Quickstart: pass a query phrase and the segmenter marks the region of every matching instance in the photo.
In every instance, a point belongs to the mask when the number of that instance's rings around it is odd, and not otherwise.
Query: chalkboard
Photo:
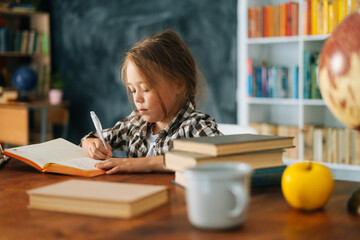
[[[169,28],[173,29],[181,36],[192,52],[208,83],[206,96],[199,109],[214,116],[217,122],[228,123],[236,123],[236,56],[237,0],[216,1],[208,0],[126,0],[122,1],[118,0],[99,1],[95,0],[79,0],[73,1],[53,0],[50,7],[51,13],[51,22],[52,66],[53,72],[58,72],[70,80],[64,89],[64,98],[71,102],[70,113],[69,140],[77,144],[83,136],[94,129],[89,113],[92,110],[96,112],[100,119],[104,128],[112,127],[114,123],[130,114],[131,110],[124,87],[121,82],[119,70],[126,52],[137,42],[148,35],[160,32]]]

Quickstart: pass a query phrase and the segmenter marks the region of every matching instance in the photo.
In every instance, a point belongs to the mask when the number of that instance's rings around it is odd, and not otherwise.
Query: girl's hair
[[[196,104],[200,95],[200,85],[206,86],[206,82],[202,74],[199,70],[192,54],[187,46],[173,30],[170,29],[153,36],[150,36],[142,40],[130,49],[126,55],[121,71],[122,80],[128,90],[127,72],[127,67],[130,62],[133,64],[139,74],[143,76],[144,79],[151,89],[153,89],[166,116],[170,113],[166,110],[163,99],[159,95],[157,90],[159,85],[157,82],[159,78],[163,80],[185,85],[185,90],[179,100],[178,109],[174,109],[171,112],[175,113],[189,101],[196,107]],[[130,100],[129,91],[127,90],[129,100]]]

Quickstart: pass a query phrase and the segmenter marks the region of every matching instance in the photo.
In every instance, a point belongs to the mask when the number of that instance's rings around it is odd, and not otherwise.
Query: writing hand
[[[86,138],[82,143],[82,147],[88,151],[89,158],[90,157],[94,159],[101,160],[107,159],[110,157],[112,157],[112,150],[111,146],[107,143],[105,143],[107,147],[107,150],[105,147],[102,141],[98,138]]]

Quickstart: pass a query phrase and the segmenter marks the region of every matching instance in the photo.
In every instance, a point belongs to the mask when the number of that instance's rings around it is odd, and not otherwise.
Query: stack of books
[[[252,186],[267,185],[266,180],[263,178],[265,173],[270,177],[275,173],[278,181],[281,174],[285,167],[282,158],[285,149],[294,147],[293,142],[294,137],[290,136],[256,135],[254,134],[238,134],[234,135],[230,135],[210,137],[188,138],[177,139],[173,141],[173,149],[165,153],[164,162],[164,167],[171,170],[175,171],[175,183],[186,188],[186,180],[183,174],[184,170],[195,166],[199,164],[210,162],[231,161],[242,162],[250,164],[254,170],[253,174],[253,181]],[[255,179],[254,176],[262,176]]]

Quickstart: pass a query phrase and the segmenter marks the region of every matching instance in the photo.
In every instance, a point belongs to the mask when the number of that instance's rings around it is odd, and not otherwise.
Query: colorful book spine
[[[323,0],[322,3],[322,34],[328,34],[329,32],[329,4],[329,0]]]
[[[298,99],[298,67],[299,66],[296,65],[292,66],[292,87],[291,85],[292,89],[292,98],[297,99]]]
[[[286,36],[286,20],[287,22],[286,17],[287,17],[286,12],[286,4],[284,3],[282,4],[280,4],[280,9],[279,26],[279,35],[282,36]]]
[[[278,68],[279,72],[278,79],[279,86],[278,91],[280,99],[281,98],[286,98],[289,96],[288,91],[288,68],[284,67],[280,67]]]
[[[254,187],[262,187],[275,186],[279,186],[281,185],[281,181],[282,175],[286,167],[284,166],[278,166],[280,167],[267,168],[254,170],[254,171],[251,178],[251,186]]]
[[[247,60],[247,64],[248,80],[248,96],[253,96],[253,62],[251,58],[248,58]]]
[[[303,98],[306,99],[310,99],[311,92],[310,75],[310,59],[311,55],[309,51],[304,51],[304,55],[303,74],[303,88],[304,86],[303,93]]]
[[[318,13],[318,9],[319,1],[317,0],[311,0],[311,33],[312,35],[316,35],[318,34],[317,29],[318,31],[318,16],[317,18]]]

